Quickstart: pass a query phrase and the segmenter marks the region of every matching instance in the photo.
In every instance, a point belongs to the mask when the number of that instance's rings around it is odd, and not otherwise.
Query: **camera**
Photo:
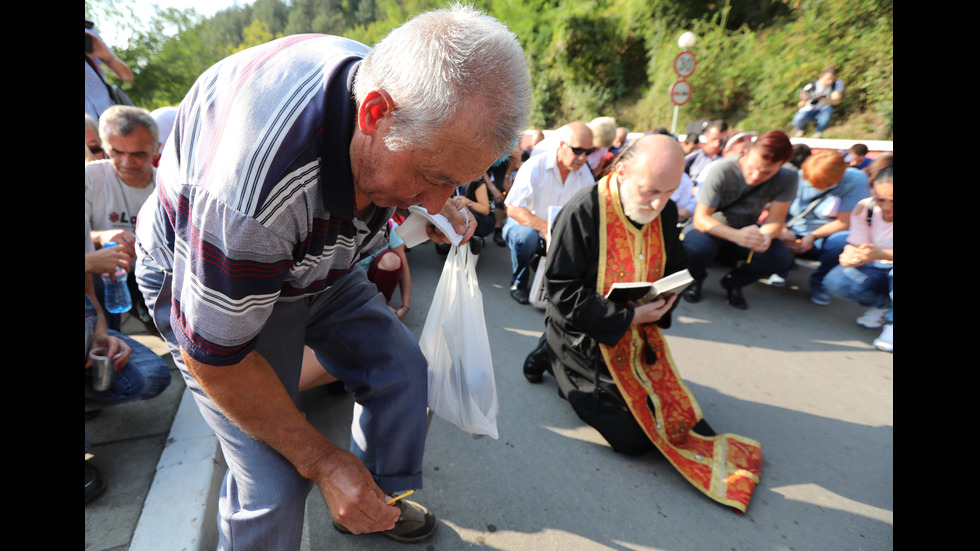
[[[85,53],[89,54],[93,52],[93,46],[92,37],[89,33],[85,33]],[[92,29],[94,26],[94,22],[86,19],[85,22],[85,29]]]

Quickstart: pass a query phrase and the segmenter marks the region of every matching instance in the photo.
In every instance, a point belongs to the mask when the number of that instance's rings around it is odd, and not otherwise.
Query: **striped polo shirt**
[[[352,86],[358,62],[370,49],[365,45],[339,37],[309,34],[289,36],[234,54],[202,73],[181,104],[157,172],[157,192],[141,209],[136,231],[142,250],[138,268],[172,274],[171,324],[179,345],[194,359],[210,365],[233,365],[254,349],[255,341],[277,301],[295,300],[321,292],[350,271],[358,259],[386,246],[387,221],[394,209],[376,209],[368,221],[357,215],[349,151],[356,115]]]

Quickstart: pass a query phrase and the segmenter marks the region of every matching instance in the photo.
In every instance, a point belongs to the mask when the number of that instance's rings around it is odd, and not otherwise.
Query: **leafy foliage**
[[[550,129],[570,120],[585,120],[604,115],[615,116],[620,124],[639,132],[657,126],[675,126],[682,132],[688,120],[723,118],[741,130],[789,129],[800,89],[829,65],[836,65],[847,91],[825,136],[859,139],[893,139],[893,1],[795,0],[478,0],[473,3],[504,22],[515,32],[525,49],[533,84],[532,125]],[[138,21],[132,14],[133,0],[88,0],[85,14],[97,13],[99,25],[125,28],[131,32],[125,44],[110,44],[135,73],[134,83],[119,83],[138,104],[149,109],[178,103],[200,73],[229,53],[285,35],[311,32],[343,35],[367,44],[379,42],[389,31],[417,13],[445,5],[448,0],[260,0],[232,7],[205,19],[193,11],[159,10],[151,21]],[[693,90],[690,102],[678,109],[670,102],[669,89],[678,78],[673,69],[678,37],[687,29],[697,34],[695,72],[688,78]]]

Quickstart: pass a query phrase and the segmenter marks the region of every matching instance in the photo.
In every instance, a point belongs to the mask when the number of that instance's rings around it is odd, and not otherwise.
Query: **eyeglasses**
[[[95,146],[89,145],[91,146],[87,146],[90,151],[93,155],[98,155],[104,153],[103,147],[99,146]]]
[[[596,147],[588,148],[588,149],[570,146],[571,145],[566,144],[576,156],[585,155],[590,155],[596,151]]]

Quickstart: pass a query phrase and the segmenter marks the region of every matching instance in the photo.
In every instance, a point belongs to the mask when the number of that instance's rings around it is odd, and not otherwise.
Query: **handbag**
[[[494,378],[490,346],[486,329],[481,292],[479,288],[475,268],[475,258],[468,245],[453,245],[447,255],[433,300],[420,336],[420,347],[428,362],[428,406],[431,412],[471,434],[485,434],[498,439],[496,419],[499,407]]]

